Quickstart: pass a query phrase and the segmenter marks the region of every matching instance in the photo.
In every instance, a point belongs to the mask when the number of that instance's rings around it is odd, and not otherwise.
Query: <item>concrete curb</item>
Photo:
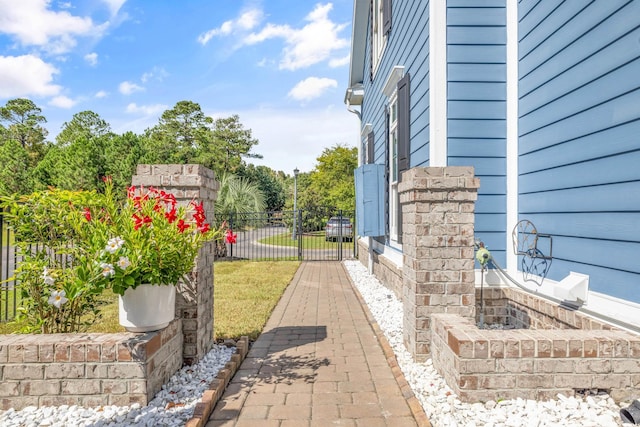
[[[184,427],[204,427],[208,420],[210,415],[218,401],[222,396],[226,388],[234,375],[248,354],[249,348],[249,341],[247,336],[242,336],[236,345],[236,351],[232,356],[230,361],[226,363],[225,367],[221,369],[217,376],[209,385],[209,389],[204,392],[200,403],[197,403],[192,418],[187,421]]]
[[[350,274],[346,274],[368,320],[381,346],[388,363],[414,417],[419,427],[432,427],[430,422],[419,401],[413,392],[399,366],[394,352],[384,334],[380,328],[359,291],[351,279]]]

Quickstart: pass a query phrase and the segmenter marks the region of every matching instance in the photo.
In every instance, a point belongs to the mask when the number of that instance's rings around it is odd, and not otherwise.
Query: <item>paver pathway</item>
[[[266,325],[212,413],[206,426],[244,427],[249,426],[271,427],[304,426],[389,426],[398,427],[418,425],[399,384],[404,379],[396,380],[397,368],[392,370],[383,351],[386,341],[381,345],[370,322],[342,264],[338,262],[304,262],[280,300]],[[420,424],[428,425],[426,420]]]

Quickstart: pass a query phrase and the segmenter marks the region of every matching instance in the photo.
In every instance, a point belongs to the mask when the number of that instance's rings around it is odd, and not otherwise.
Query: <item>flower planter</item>
[[[169,285],[159,285],[143,284],[138,286],[134,289],[130,288],[125,291],[124,295],[119,296],[119,322],[128,332],[149,332],[165,328],[175,318],[175,286]]]

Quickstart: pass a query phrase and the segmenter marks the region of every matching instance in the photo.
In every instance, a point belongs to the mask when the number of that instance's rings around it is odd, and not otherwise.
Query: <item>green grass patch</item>
[[[237,339],[244,335],[255,340],[261,332],[266,322],[285,289],[292,279],[299,265],[299,261],[234,261],[232,262],[216,262],[214,269],[214,333],[216,339]],[[104,295],[106,304],[101,307],[102,318],[89,328],[87,332],[106,333],[124,332],[124,328],[118,324],[118,296],[107,290]],[[0,334],[19,333],[24,325],[20,322],[13,321],[4,323],[0,322]]]
[[[244,335],[255,340],[260,334],[270,315],[285,289],[292,279],[299,265],[298,261],[234,261],[216,263],[214,269],[215,284],[214,291],[214,335],[217,340],[230,339],[237,339]]]

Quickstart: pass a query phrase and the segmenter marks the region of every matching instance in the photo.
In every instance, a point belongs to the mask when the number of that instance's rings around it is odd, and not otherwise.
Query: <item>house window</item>
[[[399,219],[398,182],[399,171],[398,164],[398,120],[397,91],[392,96],[389,102],[388,116],[389,158],[389,236],[392,242],[398,243]]]
[[[371,16],[372,20],[371,25],[372,30],[371,37],[371,78],[382,57],[388,36],[391,29],[391,0],[372,0],[371,6],[372,4]]]
[[[401,247],[402,242],[402,215],[398,192],[398,184],[401,180],[401,173],[409,168],[410,160],[410,95],[409,91],[410,75],[404,72],[404,66],[395,66],[391,71],[383,88],[383,93],[388,99],[385,114],[386,147],[387,181],[387,202],[388,236],[391,246]]]

